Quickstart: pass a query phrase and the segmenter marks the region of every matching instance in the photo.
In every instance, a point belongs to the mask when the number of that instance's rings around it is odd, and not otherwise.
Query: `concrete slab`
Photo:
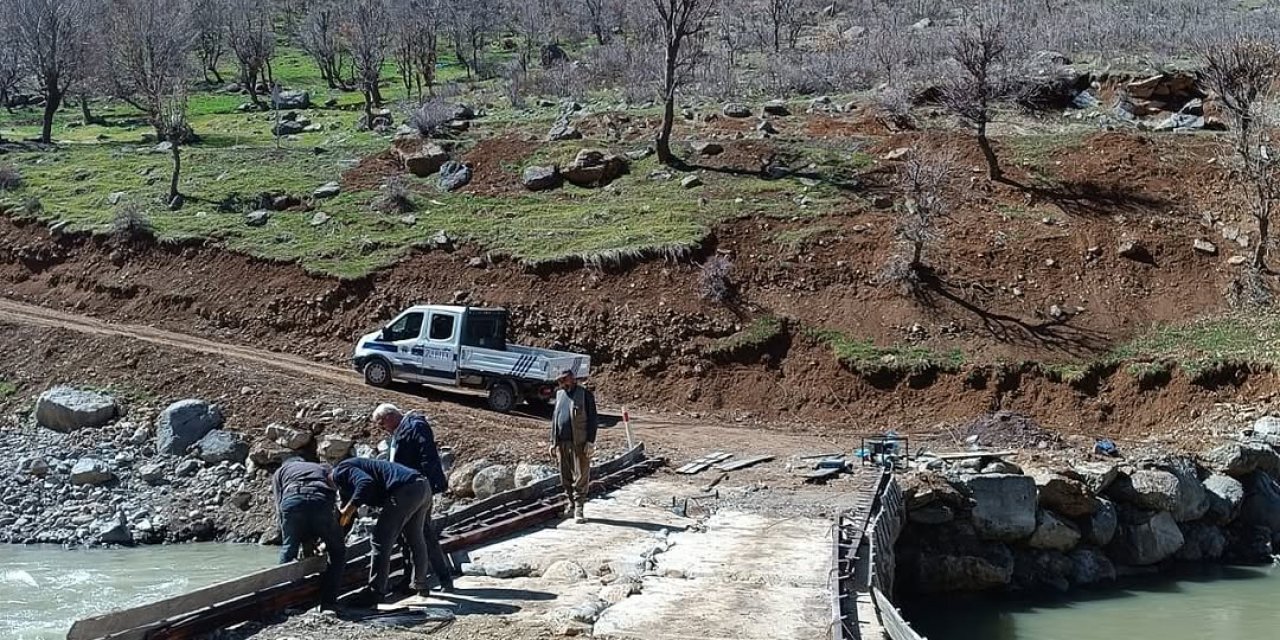
[[[681,640],[817,640],[830,637],[830,601],[824,591],[810,588],[780,587],[730,583],[702,579],[646,578],[641,594],[633,596],[607,609],[593,627],[593,637],[608,639]]]

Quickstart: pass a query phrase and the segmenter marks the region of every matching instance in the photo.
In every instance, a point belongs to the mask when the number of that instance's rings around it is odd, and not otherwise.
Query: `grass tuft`
[[[948,373],[958,372],[966,362],[964,354],[956,348],[941,354],[926,347],[911,345],[877,346],[871,340],[851,337],[839,331],[816,329],[807,333],[830,346],[839,362],[849,370],[860,375],[869,376],[888,374],[916,375],[933,371]]]
[[[787,320],[772,315],[768,315],[757,318],[749,325],[740,331],[730,336],[719,339],[707,345],[704,349],[704,353],[711,357],[728,358],[760,350],[768,346],[771,342],[785,334],[787,330]]]

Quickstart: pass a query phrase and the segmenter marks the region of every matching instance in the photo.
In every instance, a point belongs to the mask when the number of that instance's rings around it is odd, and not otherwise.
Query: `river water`
[[[1063,597],[1018,599],[941,597],[906,603],[905,613],[912,626],[929,640],[1087,640],[1116,638],[1130,640],[1261,640],[1280,637],[1280,566],[1264,567],[1209,567],[1181,572],[1173,577],[1128,580],[1112,589],[1074,592]]]
[[[75,620],[177,594],[247,574],[274,565],[279,550],[255,545],[190,544],[119,549],[68,550],[55,546],[0,545],[0,640],[60,640]]]

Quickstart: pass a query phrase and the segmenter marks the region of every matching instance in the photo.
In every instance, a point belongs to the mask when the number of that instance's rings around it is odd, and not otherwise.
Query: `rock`
[[[691,174],[683,177],[680,183],[682,187],[687,189],[702,186],[703,182],[699,176],[695,174]]]
[[[353,445],[353,441],[349,438],[345,436],[336,434],[325,434],[320,439],[317,445],[316,450],[317,456],[324,461],[332,462],[336,462],[346,458],[349,454]]]
[[[552,564],[543,572],[542,577],[545,581],[560,584],[573,584],[587,579],[588,575],[582,566],[574,562],[566,560],[562,560]]]
[[[724,152],[724,148],[721,144],[714,142],[696,142],[691,144],[691,147],[695,153],[704,156],[715,156]]]
[[[303,133],[307,125],[299,121],[284,120],[272,127],[272,132],[274,136],[280,136],[297,135]]]
[[[1239,519],[1246,524],[1266,527],[1274,533],[1280,532],[1280,486],[1274,478],[1264,473],[1255,473],[1242,483],[1245,488],[1246,496],[1243,501]]]
[[[1203,486],[1208,497],[1209,508],[1206,514],[1206,519],[1220,525],[1224,525],[1232,521],[1238,516],[1245,497],[1245,491],[1241,482],[1230,476],[1216,472],[1204,481]]]
[[[45,477],[50,470],[50,464],[43,458],[35,457],[33,458],[25,458],[19,461],[18,466],[18,471],[20,474],[38,477]]]
[[[627,598],[640,592],[641,590],[641,585],[637,583],[628,581],[607,586],[601,589],[597,597],[611,605],[621,602]]]
[[[561,170],[561,175],[572,184],[582,187],[591,187],[602,186],[628,172],[629,164],[624,157],[611,154],[599,149],[584,149],[579,151],[574,160]]]
[[[1190,522],[1180,525],[1185,544],[1178,551],[1176,556],[1179,560],[1195,562],[1220,559],[1223,555],[1227,545],[1226,538],[1221,530],[1217,526],[1202,522]]]
[[[113,192],[108,195],[107,199],[107,203],[112,206],[119,205],[128,194],[125,192]]]
[[[275,467],[280,465],[286,460],[297,456],[296,452],[273,442],[269,443],[258,442],[253,445],[247,453],[248,459],[252,461],[255,466],[262,467]]]
[[[561,184],[561,177],[557,167],[553,165],[535,166],[528,167],[523,171],[522,178],[522,183],[526,189],[533,191],[539,191],[553,189],[557,187]]]
[[[309,221],[310,226],[318,227],[328,223],[332,218],[329,214],[322,212],[316,212]]]
[[[1089,491],[1095,495],[1099,495],[1105,491],[1117,477],[1118,471],[1116,464],[1105,462],[1087,462],[1074,464],[1072,468],[1072,473],[1081,480]]]
[[[1211,256],[1216,256],[1218,253],[1218,248],[1212,243],[1206,240],[1200,239],[1196,239],[1193,243],[1193,250],[1199,253]]]
[[[1168,470],[1178,478],[1178,490],[1176,507],[1172,510],[1175,520],[1179,522],[1186,522],[1196,520],[1203,516],[1208,510],[1210,506],[1209,499],[1199,479],[1195,464],[1190,460],[1183,458],[1173,459],[1169,464]]]
[[[998,544],[985,546],[980,552],[973,555],[955,555],[949,554],[924,556],[915,565],[916,575],[909,577],[914,578],[916,589],[922,593],[933,593],[955,591],[982,591],[1007,585],[1012,578],[1014,569],[1014,557],[1007,547]]]
[[[440,167],[437,185],[442,191],[454,191],[461,188],[469,183],[472,177],[472,169],[467,165],[453,160],[449,160]]]
[[[101,520],[94,524],[94,535],[101,544],[128,546],[134,543],[133,535],[128,526],[127,521],[123,515],[118,514],[114,517]]]
[[[1070,578],[1074,570],[1073,564],[1065,553],[1055,550],[1023,549],[1015,549],[1015,564],[1011,587],[1018,590],[1038,590],[1049,589],[1064,592],[1070,588]]]
[[[450,120],[455,120],[468,121],[476,118],[476,111],[472,106],[462,103],[453,104],[450,116]]]
[[[933,22],[930,18],[925,18],[921,20],[911,25],[910,25],[909,29],[915,31],[920,31],[932,26]]]
[[[1108,500],[1099,498],[1097,510],[1090,518],[1084,531],[1085,541],[1103,548],[1113,540],[1118,524],[1118,516],[1115,504]]]
[[[472,484],[475,477],[481,470],[494,464],[487,459],[481,458],[457,466],[450,474],[448,483],[451,491],[457,496],[461,498],[473,497]]]
[[[912,510],[908,511],[908,521],[916,524],[929,525],[935,525],[944,524],[953,521],[955,516],[954,510],[947,505],[940,503],[934,503]]]
[[[1029,474],[1035,481],[1038,492],[1040,505],[1070,518],[1081,518],[1091,516],[1098,506],[1092,494],[1083,482],[1045,469],[1035,469]]]
[[[175,475],[182,477],[187,477],[195,475],[199,471],[201,466],[199,461],[191,458],[187,458],[178,463],[175,468]]]
[[[265,430],[265,436],[280,446],[292,450],[298,450],[307,447],[313,440],[313,436],[309,431],[290,428],[284,425],[274,423],[267,426]]]
[[[75,485],[82,485],[97,486],[114,480],[116,477],[107,463],[97,458],[86,457],[77,460],[71,470],[69,478],[70,482]]]
[[[180,455],[211,431],[222,426],[223,418],[218,407],[197,399],[187,399],[169,405],[156,419],[156,452],[174,455]]]
[[[1280,437],[1280,417],[1272,416],[1264,416],[1256,419],[1251,428],[1253,435],[1264,437]]]
[[[402,150],[400,154],[401,160],[406,170],[418,177],[426,177],[436,173],[450,159],[446,151],[436,144],[427,143],[413,150]]]
[[[907,156],[911,150],[909,147],[899,147],[894,149],[882,156],[882,160],[891,161],[899,160]]]
[[[1182,533],[1172,515],[1167,512],[1151,513],[1139,514],[1134,523],[1121,524],[1116,536],[1108,547],[1112,557],[1126,565],[1145,566],[1155,564],[1172,556],[1182,547],[1184,540]]]
[[[1040,509],[1036,515],[1037,526],[1035,531],[1026,544],[1032,548],[1061,551],[1065,552],[1071,550],[1079,543],[1081,536],[1074,526],[1058,517],[1048,510]]]
[[[557,475],[557,471],[548,465],[521,462],[516,467],[514,474],[514,483],[517,488],[530,485],[547,478]]]
[[[269,211],[265,210],[257,210],[245,215],[245,222],[247,226],[254,227],[261,227],[266,225],[271,215]]]
[[[534,573],[534,567],[527,563],[519,562],[501,562],[499,563],[487,564],[483,566],[484,575],[491,578],[500,579],[508,579],[524,577],[528,577]]]
[[[158,484],[164,480],[165,474],[165,468],[163,464],[157,463],[150,463],[142,466],[139,470],[139,475],[144,482],[153,485]]]
[[[1037,493],[1035,481],[1027,475],[974,475],[962,481],[974,501],[972,518],[975,531],[985,540],[1014,541],[1029,537],[1036,530],[1036,515]]]
[[[1245,443],[1234,442],[1221,445],[1202,454],[1201,459],[1216,471],[1239,479],[1252,473],[1256,470],[1261,470],[1274,475],[1280,473],[1280,455],[1268,444],[1253,442]]]
[[[767,136],[768,135],[775,135],[779,132],[769,120],[763,120],[756,125],[756,130]]]
[[[1000,474],[1023,475],[1023,470],[1018,466],[1010,462],[997,458],[983,465],[980,470],[980,473],[987,474]]]
[[[651,156],[655,153],[655,149],[651,146],[647,146],[639,149],[634,149],[626,152],[626,157],[632,161],[641,161]]]
[[[272,97],[272,107],[279,110],[294,109],[307,109],[311,107],[311,98],[308,91],[282,91]]]
[[[475,474],[471,484],[473,494],[477,500],[483,500],[497,494],[514,489],[515,485],[514,471],[507,465],[492,465],[482,469]]]
[[[558,141],[582,139],[583,135],[576,127],[572,125],[565,119],[561,119],[556,122],[548,132],[546,139],[549,141]]]
[[[199,458],[207,464],[212,465],[222,462],[237,463],[243,463],[249,455],[249,445],[238,436],[229,432],[221,430],[212,430],[199,440],[194,447]]]
[[[1072,564],[1071,583],[1075,585],[1090,585],[1105,581],[1109,582],[1116,580],[1116,571],[1113,563],[1101,550],[1092,548],[1081,548],[1070,553],[1068,557]]]
[[[1206,124],[1206,118],[1192,114],[1177,113],[1171,115],[1154,126],[1152,130],[1159,131],[1179,131],[1204,129]]]
[[[341,186],[336,182],[329,182],[313,190],[313,197],[321,199],[326,199],[335,197],[341,194]]]
[[[1147,263],[1154,263],[1153,256],[1144,244],[1136,240],[1129,239],[1121,241],[1118,247],[1118,254],[1122,257],[1138,262]]]
[[[1122,490],[1123,497],[1141,508],[1154,511],[1175,511],[1179,506],[1180,490],[1178,477],[1166,471],[1150,469],[1143,469],[1134,472],[1128,478],[1129,482],[1127,488],[1133,491]]]
[[[722,108],[722,114],[727,117],[738,118],[746,118],[752,116],[752,110],[745,105],[740,103],[725,103]]]
[[[102,427],[118,415],[118,407],[115,400],[111,396],[91,391],[80,390],[67,386],[57,386],[47,390],[40,395],[36,403],[35,412],[36,421],[39,426],[61,433],[70,433],[80,429]]]
[[[778,117],[785,117],[790,115],[789,109],[785,101],[779,100],[771,100],[764,105],[762,110],[763,114]]]

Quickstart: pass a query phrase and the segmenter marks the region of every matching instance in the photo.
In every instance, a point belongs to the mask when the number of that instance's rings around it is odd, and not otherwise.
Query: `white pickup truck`
[[[459,306],[419,305],[405,310],[382,329],[361,337],[354,350],[353,363],[363,374],[367,384],[384,388],[396,380],[425,384],[451,386],[487,390],[489,407],[500,412],[509,412],[523,400],[545,402],[554,397],[556,377],[564,370],[572,370],[578,379],[588,378],[590,371],[590,357],[585,355],[507,344],[506,336],[508,314],[505,309],[485,309]]]

